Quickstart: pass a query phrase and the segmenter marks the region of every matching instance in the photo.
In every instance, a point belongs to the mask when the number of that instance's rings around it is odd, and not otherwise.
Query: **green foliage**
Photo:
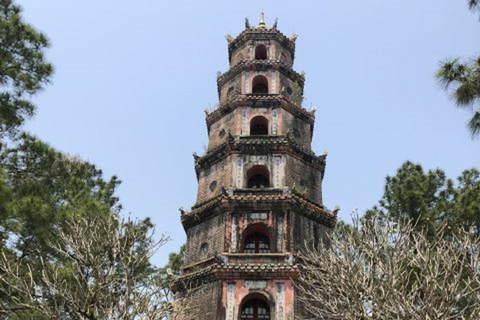
[[[23,21],[20,7],[14,4],[12,0],[0,0],[0,319],[6,317],[11,320],[36,319],[156,319],[163,318],[165,298],[172,298],[164,284],[156,282],[158,278],[165,278],[163,273],[150,264],[151,254],[169,239],[163,235],[157,243],[153,239],[153,225],[148,218],[140,221],[124,220],[120,217],[121,207],[115,194],[120,181],[115,177],[104,179],[101,171],[94,165],[58,151],[31,135],[19,132],[19,128],[25,120],[34,114],[35,108],[29,97],[40,91],[50,80],[54,67],[45,60],[44,51],[50,44],[45,36]],[[179,260],[172,256],[172,266],[179,269]]]
[[[475,108],[480,100],[480,56],[477,59],[471,62],[461,63],[458,59],[454,59],[443,62],[440,69],[437,73],[437,78],[445,90],[452,88],[452,97],[458,107],[472,109],[473,111],[473,115],[468,125],[472,136],[476,136],[480,134],[480,109]]]
[[[464,171],[458,179],[458,186],[455,191],[452,201],[452,212],[453,221],[456,226],[462,226],[465,228],[473,227],[477,234],[480,234],[480,171],[476,169],[470,169]]]
[[[6,134],[14,135],[24,120],[34,114],[35,107],[29,99],[28,95],[35,94],[48,83],[53,72],[53,66],[45,60],[44,51],[49,45],[46,36],[36,30],[30,25],[24,22],[21,16],[21,8],[13,3],[12,0],[0,0],[0,123],[0,137]]]
[[[476,169],[471,169],[464,171],[455,183],[446,177],[445,172],[439,169],[424,171],[421,165],[407,161],[399,168],[394,176],[387,176],[384,193],[378,205],[367,211],[363,219],[364,221],[387,217],[396,221],[407,219],[415,222],[416,228],[429,230],[433,230],[437,223],[448,223],[453,229],[474,227],[474,231],[480,234],[480,172]]]
[[[478,108],[480,100],[480,56],[470,61],[462,62],[457,58],[447,60],[441,63],[441,66],[436,75],[436,77],[445,91],[446,90],[452,89],[452,98],[458,107],[472,109],[473,115],[468,124],[472,137],[476,137],[480,135],[480,109]],[[479,0],[468,0],[469,9],[473,11],[480,11],[480,4]]]
[[[9,188],[10,200],[3,206],[7,208],[0,216],[0,225],[4,228],[0,231],[6,239],[6,234],[10,234],[12,247],[26,255],[33,251],[32,243],[41,247],[50,237],[51,231],[58,226],[65,217],[78,216],[90,211],[108,213],[119,210],[118,201],[114,194],[116,188],[120,182],[115,176],[106,182],[102,176],[102,172],[93,165],[77,158],[60,153],[34,137],[23,133],[18,145],[4,150],[0,155],[0,164],[4,171],[4,185]]]
[[[303,96],[303,91],[301,87],[295,82],[293,82],[292,85],[292,93],[291,97],[294,102],[295,103],[299,105],[303,102],[304,97]]]
[[[169,258],[168,263],[165,265],[164,270],[169,269],[175,274],[180,274],[180,271],[184,261],[185,247],[185,245],[182,245],[179,250],[178,252],[172,252],[169,254]]]
[[[93,314],[92,308],[102,308],[108,312],[115,312],[108,306],[120,306],[126,293],[130,292],[146,300],[144,305],[128,308],[129,312],[135,312],[147,305],[148,296],[171,299],[171,295],[163,282],[154,282],[156,278],[164,278],[164,270],[157,270],[150,263],[150,256],[157,246],[169,240],[163,236],[158,244],[153,241],[153,225],[149,219],[138,221],[120,219],[120,207],[115,192],[120,181],[115,177],[105,181],[101,171],[94,165],[71,156],[60,153],[31,135],[23,134],[17,144],[5,149],[0,155],[0,253],[4,257],[0,264],[0,315],[8,314],[12,320],[29,319],[49,319],[62,313],[61,319],[85,319],[89,317],[77,317],[79,305],[85,305],[84,313]],[[37,305],[35,297],[24,297],[33,283],[42,293],[42,303]],[[181,258],[171,257],[171,267],[178,268]],[[8,276],[4,276],[9,268],[13,266]],[[105,276],[112,278],[111,282],[106,282]],[[14,283],[21,283],[23,287],[16,287]]]

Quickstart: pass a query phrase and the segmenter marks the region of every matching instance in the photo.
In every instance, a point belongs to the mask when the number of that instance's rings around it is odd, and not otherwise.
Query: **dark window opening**
[[[212,181],[209,186],[210,191],[212,192],[216,189],[217,185],[217,182],[216,181]]]
[[[257,45],[255,49],[255,60],[266,60],[267,58],[267,49],[265,45]]]
[[[208,253],[208,243],[202,243],[201,247],[200,248],[200,253],[203,257],[204,256]]]
[[[250,124],[250,135],[268,135],[268,121],[265,117],[259,116],[255,116],[257,117],[252,118]]]
[[[250,319],[257,320],[270,320],[270,309],[267,303],[264,302],[260,300],[254,300],[247,302],[242,308],[241,316],[240,320],[252,320]]]
[[[265,235],[261,233],[255,233],[246,237],[245,242],[244,249],[244,253],[270,253],[270,247],[269,238]]]
[[[268,169],[264,166],[256,165],[258,166],[253,166],[247,173],[247,177],[248,181],[247,186],[249,188],[266,188],[270,187],[269,174],[270,176]]]
[[[253,79],[252,89],[252,93],[257,94],[268,94],[268,81],[266,77],[261,75],[257,76]]]
[[[231,98],[234,94],[235,93],[235,89],[233,86],[229,88],[227,92],[227,98]]]

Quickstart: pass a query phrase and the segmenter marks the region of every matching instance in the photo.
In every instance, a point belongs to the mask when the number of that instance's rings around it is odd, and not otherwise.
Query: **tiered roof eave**
[[[315,109],[308,111],[287,96],[280,94],[237,94],[225,102],[220,104],[216,109],[210,112],[205,110],[207,127],[208,133],[210,130],[210,126],[214,123],[233,111],[237,108],[245,106],[258,107],[265,107],[265,104],[271,104],[282,108],[310,124],[312,127],[311,132],[313,135],[313,127],[315,120]]]
[[[265,39],[266,40],[276,40],[289,50],[293,60],[295,52],[295,42],[297,38],[297,35],[295,35],[288,37],[281,32],[275,27],[269,28],[248,27],[240,33],[236,38],[232,38],[227,37],[228,45],[229,61],[231,61],[233,51],[239,46],[252,39],[259,40]]]
[[[294,187],[285,187],[283,188],[247,189],[237,188],[222,188],[222,192],[213,198],[192,207],[191,211],[180,210],[181,214],[181,220],[185,230],[213,216],[224,213],[230,210],[236,210],[240,208],[247,209],[264,206],[271,208],[289,208],[298,211],[298,213],[308,217],[328,227],[332,227],[336,224],[338,209],[332,211],[317,203],[311,200],[300,192]]]
[[[286,76],[290,77],[293,80],[303,89],[305,81],[305,74],[296,72],[293,68],[284,63],[283,61],[278,59],[258,60],[251,60],[243,59],[234,66],[224,73],[219,73],[217,76],[217,90],[220,97],[220,91],[222,86],[229,81],[239,73],[246,70],[255,70],[265,68],[271,69],[272,68],[276,68]]]

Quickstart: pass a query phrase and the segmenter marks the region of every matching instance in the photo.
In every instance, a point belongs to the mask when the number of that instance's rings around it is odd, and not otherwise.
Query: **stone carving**
[[[229,283],[227,289],[227,309],[226,320],[233,320],[234,318],[235,295],[235,283]]]
[[[237,252],[237,236],[238,230],[237,232],[238,226],[238,216],[234,214],[232,217],[231,231],[231,235],[230,252],[234,253]]]
[[[245,287],[252,289],[263,289],[267,287],[267,281],[263,280],[246,280],[245,283]]]
[[[276,290],[276,320],[283,320],[284,318],[284,294],[285,296],[284,288],[284,284],[282,283],[277,283]]]

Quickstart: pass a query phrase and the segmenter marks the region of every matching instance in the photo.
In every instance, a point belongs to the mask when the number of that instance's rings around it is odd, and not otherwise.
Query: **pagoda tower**
[[[267,27],[262,13],[258,26],[253,27],[246,18],[245,29],[235,38],[227,35],[230,70],[217,76],[219,107],[211,112],[205,111],[209,140],[208,149],[202,157],[194,154],[198,188],[197,201],[190,211],[181,210],[181,219],[187,238],[182,274],[174,282],[178,297],[182,297],[183,313],[179,318],[187,320],[230,320],[261,319],[292,320],[296,317],[306,317],[293,283],[303,262],[297,256],[305,246],[315,246],[324,239],[336,221],[336,213],[327,210],[322,203],[322,182],[324,174],[326,155],[317,156],[310,150],[315,118],[314,111],[308,111],[301,106],[305,77],[293,70],[296,35],[287,37],[278,30],[276,21],[271,28]]]

